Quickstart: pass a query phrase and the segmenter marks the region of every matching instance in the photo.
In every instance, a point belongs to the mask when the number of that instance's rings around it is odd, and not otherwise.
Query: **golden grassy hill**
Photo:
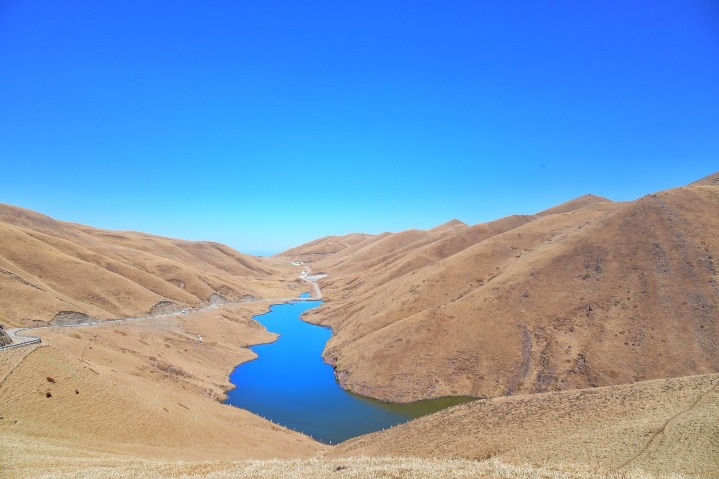
[[[320,259],[322,256],[336,253],[361,242],[373,236],[372,235],[362,234],[350,234],[343,236],[332,236],[319,239],[298,247],[286,251],[276,256],[283,257],[290,257],[300,261],[312,261]]]
[[[100,319],[145,314],[163,300],[192,306],[208,303],[216,293],[237,301],[245,296],[288,297],[310,289],[287,263],[289,259],[312,260],[312,271],[332,274],[322,281],[327,304],[306,318],[334,327],[335,334],[325,354],[337,366],[343,386],[368,395],[397,400],[460,394],[483,396],[534,393],[474,402],[332,448],[239,409],[221,404],[232,368],[255,357],[246,347],[276,338],[250,318],[265,311],[267,304],[228,305],[185,315],[80,327],[37,330],[43,344],[0,352],[0,478],[73,477],[322,477],[591,478],[716,477],[719,446],[717,374],[606,386],[717,370],[717,295],[716,264],[719,188],[712,177],[689,186],[621,205],[590,195],[535,215],[511,217],[472,227],[455,220],[432,230],[325,238],[273,260],[252,259],[217,243],[194,243],[130,232],[111,232],[61,222],[18,208],[0,205],[0,323],[16,325],[51,321],[58,311],[81,311]],[[589,386],[599,387],[577,391],[543,392]]]
[[[629,471],[636,468],[655,475],[683,474],[692,477],[719,478],[719,374],[647,381],[629,385],[482,400],[454,407],[391,429],[347,441],[327,453],[330,458],[384,456],[484,460],[491,458],[508,464],[566,468],[569,464],[590,464],[603,471]]]
[[[106,231],[58,221],[38,213],[7,205],[0,206],[0,325],[26,326],[51,322],[57,313],[65,311],[84,313],[96,319],[105,319],[148,314],[156,304],[167,301],[180,305],[197,306],[210,302],[214,293],[235,301],[250,296],[262,296],[266,291],[277,297],[286,287],[278,282],[279,270],[266,261],[241,254],[226,246],[215,243],[176,240],[139,233]]]
[[[628,479],[717,477],[719,470],[719,374],[642,382],[635,384],[482,400],[458,406],[386,431],[357,438],[331,448],[270,423],[244,411],[215,402],[227,385],[227,373],[236,362],[250,360],[253,354],[237,347],[272,340],[270,336],[249,319],[261,306],[226,306],[216,311],[139,322],[42,331],[44,346],[14,350],[0,357],[0,478],[204,478],[337,477],[360,478],[459,478]],[[192,339],[200,331],[209,339],[200,345]]]
[[[547,216],[555,214],[570,213],[586,206],[594,205],[595,203],[610,202],[610,200],[599,196],[589,194],[541,212],[535,216]]]
[[[484,225],[437,231],[415,231],[371,237],[312,263],[313,270],[331,274],[322,283],[327,304],[305,315],[308,321],[333,327],[335,333],[325,352],[325,359],[335,366],[341,385],[356,393],[399,402],[451,395],[490,397],[630,383],[650,379],[719,372],[719,236],[719,186],[712,180],[716,175],[693,185],[648,196],[630,203],[616,203],[590,195],[533,216],[510,217]]]
[[[325,446],[301,434],[282,428],[248,412],[219,402],[230,387],[229,374],[238,365],[257,357],[246,346],[274,341],[276,337],[250,318],[266,311],[267,305],[226,305],[216,309],[179,316],[118,323],[102,323],[97,326],[37,330],[33,333],[42,337],[42,344],[0,352],[0,478],[37,477],[44,473],[66,478],[65,469],[84,469],[91,465],[118,467],[129,462],[146,465],[148,461],[226,461],[247,459],[308,458],[323,452]]]
[[[325,447],[303,435],[285,429],[238,408],[220,404],[231,385],[228,378],[234,367],[257,357],[246,347],[277,339],[251,318],[266,311],[270,303],[248,302],[176,316],[162,316],[124,322],[101,322],[96,326],[34,330],[43,343],[0,352],[0,477],[35,477],[45,472],[64,475],[64,467],[111,464],[116,466],[127,461],[223,460],[313,457]],[[311,288],[297,279],[297,269],[278,261],[248,257],[218,243],[182,241],[132,232],[112,232],[61,222],[31,211],[0,204],[0,324],[18,326],[64,323],[62,312],[79,312],[100,319],[144,316],[167,309],[249,299],[295,297]]]
[[[703,185],[710,186],[715,185],[719,185],[719,173],[715,173],[699,180],[693,183],[692,182],[692,186],[696,185],[700,186]]]

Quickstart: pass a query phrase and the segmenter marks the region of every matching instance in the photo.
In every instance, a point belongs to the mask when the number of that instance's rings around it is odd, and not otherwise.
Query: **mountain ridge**
[[[278,269],[269,262],[241,254],[220,243],[178,240],[135,232],[110,231],[55,220],[45,215],[10,205],[0,205],[0,286],[3,290],[0,300],[0,324],[27,326],[48,323],[58,312],[69,311],[83,313],[100,320],[147,314],[157,303],[169,301],[180,307],[195,307],[208,303],[214,293],[232,300],[261,296],[260,288],[277,281]]]
[[[405,402],[448,395],[489,397],[589,387],[719,371],[719,292],[716,261],[719,243],[712,231],[719,231],[719,187],[704,183],[661,192],[631,202],[617,203],[590,194],[530,216],[515,216],[454,231],[417,231],[396,233],[325,256],[311,263],[312,268],[331,275],[322,281],[326,304],[304,316],[307,321],[332,328],[335,333],[325,349],[324,359],[334,367],[341,385],[351,391],[383,400]]]

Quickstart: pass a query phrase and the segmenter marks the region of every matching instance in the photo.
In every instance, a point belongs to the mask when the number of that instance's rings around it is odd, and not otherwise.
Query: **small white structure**
[[[197,338],[198,342],[202,342],[203,338],[203,336],[202,335],[198,335]]]

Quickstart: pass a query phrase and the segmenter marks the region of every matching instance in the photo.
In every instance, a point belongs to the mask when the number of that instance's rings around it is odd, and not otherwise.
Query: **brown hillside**
[[[42,338],[41,346],[32,345],[0,352],[0,477],[38,477],[44,472],[60,472],[65,464],[121,464],[127,460],[221,460],[311,457],[325,447],[303,435],[282,428],[238,408],[219,404],[230,385],[227,377],[234,367],[257,356],[245,347],[276,339],[250,318],[265,311],[269,303],[251,302],[178,315],[69,328],[40,329],[32,332]],[[104,319],[173,311],[181,307],[252,299],[295,297],[310,287],[296,278],[297,270],[276,260],[252,258],[217,243],[182,241],[133,232],[113,232],[60,222],[33,212],[9,206],[0,206],[0,324],[19,326],[48,323],[87,322],[87,316]]]
[[[469,226],[459,220],[455,219],[432,229],[428,231],[435,232],[440,232],[456,230],[460,230],[464,229]]]
[[[530,216],[512,216],[489,223],[477,225],[459,230],[426,234],[421,242],[412,242],[392,251],[382,251],[380,255],[363,253],[363,258],[358,254],[352,257],[344,258],[338,263],[333,256],[324,261],[314,262],[315,267],[333,274],[326,283],[335,286],[329,290],[343,290],[345,285],[350,286],[354,295],[385,284],[391,280],[408,274],[437,262],[488,238],[519,226],[532,220]],[[344,297],[349,297],[349,293],[344,293]]]
[[[321,259],[325,255],[334,254],[364,241],[372,237],[372,235],[362,234],[350,234],[343,236],[332,236],[319,239],[306,244],[286,251],[276,256],[279,257],[291,257],[295,260],[310,261]]]
[[[342,271],[342,276],[353,282],[359,279],[353,273],[366,272],[373,268],[386,272],[391,265],[394,271],[390,276],[402,275],[424,266],[474,242],[477,235],[486,234],[486,229],[503,228],[499,224],[490,226],[482,225],[480,232],[476,227],[471,228],[456,219],[427,231],[413,230],[397,233],[386,233],[368,238],[364,241],[342,251],[337,254],[328,255],[313,263],[320,270],[330,272]],[[513,223],[517,217],[513,217],[502,223]]]
[[[244,255],[217,243],[181,241],[139,233],[106,231],[58,221],[37,213],[6,205],[0,206],[0,324],[22,326],[51,321],[56,314],[62,311],[82,312],[96,319],[104,319],[148,314],[157,303],[168,300],[179,305],[197,306],[207,302],[215,292],[231,300],[238,300],[248,296],[261,296],[268,287],[274,291],[284,288],[277,281],[278,270],[265,261]]]
[[[711,186],[719,184],[719,172],[714,174],[713,174],[706,177],[694,183],[692,183],[692,186],[699,186],[704,185]]]
[[[307,320],[332,327],[335,333],[325,352],[325,358],[336,367],[342,386],[358,393],[391,401],[407,401],[449,395],[488,397],[628,383],[644,380],[719,371],[719,291],[716,260],[719,250],[719,187],[697,185],[649,196],[628,204],[616,204],[597,197],[585,197],[532,217],[518,217],[495,224],[480,225],[433,238],[431,232],[409,232],[410,240],[382,249],[378,243],[391,240],[391,235],[362,248],[348,249],[312,264],[330,275],[323,283],[327,305],[308,314]]]
[[[266,311],[267,304],[254,303],[249,305],[226,305],[221,308],[179,316],[118,323],[102,323],[97,326],[37,330],[43,341],[41,346],[31,346],[0,352],[0,477],[40,477],[43,472],[55,472],[60,478],[65,464],[108,466],[116,467],[129,460],[194,461],[312,457],[326,448],[306,436],[284,429],[246,411],[219,403],[230,386],[227,375],[239,364],[253,359],[257,356],[245,347],[254,344],[272,342],[276,337],[250,318]]]
[[[562,204],[560,205],[538,213],[537,216],[545,216],[554,214],[567,213],[571,212],[592,204],[604,202],[611,202],[608,199],[593,195],[586,195]]]
[[[680,474],[692,477],[719,478],[719,374],[649,381],[628,385],[517,397],[482,400],[451,408],[388,430],[347,441],[328,453],[331,458],[352,456],[365,457],[387,456],[404,457],[485,459],[490,458],[511,464],[541,464],[545,467],[565,467],[569,464],[588,464],[608,470],[625,470],[638,469],[660,475]]]
[[[409,230],[402,232],[377,236],[354,247],[345,250],[339,254],[330,256],[321,263],[321,269],[334,270],[340,265],[345,269],[347,264],[352,268],[359,270],[366,268],[370,265],[379,263],[387,260],[389,255],[393,255],[397,251],[407,247],[413,248],[425,243],[441,233],[434,233],[418,230]]]
[[[312,271],[331,274],[321,281],[327,304],[305,315],[308,320],[331,326],[335,333],[325,352],[345,387],[363,394],[396,401],[451,395],[493,396],[331,448],[244,411],[220,403],[229,387],[228,376],[233,367],[256,357],[246,346],[276,339],[250,318],[266,310],[267,303],[231,304],[183,315],[77,327],[36,330],[43,344],[0,352],[0,477],[320,477],[535,477],[560,478],[617,477],[718,477],[719,397],[719,281],[715,256],[719,250],[719,185],[705,181],[621,205],[590,195],[532,216],[513,216],[471,227],[455,220],[431,230],[325,238],[270,259],[248,257],[216,243],[180,241],[132,232],[111,232],[65,223],[19,208],[0,206],[0,323],[18,325],[51,320],[58,311],[80,311],[101,319],[142,314],[178,304],[201,305],[217,294],[233,299],[294,296],[311,288],[288,263],[292,259],[312,260]],[[307,461],[234,462],[270,458],[314,458]],[[416,456],[433,459],[383,459],[379,456]]]

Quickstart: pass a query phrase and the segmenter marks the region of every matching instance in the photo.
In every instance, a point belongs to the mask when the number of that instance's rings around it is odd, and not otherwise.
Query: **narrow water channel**
[[[304,312],[321,305],[321,301],[274,305],[270,312],[254,318],[270,331],[281,335],[276,343],[251,347],[260,357],[254,361],[239,366],[230,376],[230,380],[237,388],[228,393],[227,404],[248,410],[283,426],[305,433],[321,441],[334,444],[364,434],[381,430],[468,400],[467,398],[448,398],[401,405],[385,403],[351,394],[341,388],[335,378],[333,368],[323,362],[322,353],[327,342],[331,336],[331,330],[306,323],[299,319]]]

